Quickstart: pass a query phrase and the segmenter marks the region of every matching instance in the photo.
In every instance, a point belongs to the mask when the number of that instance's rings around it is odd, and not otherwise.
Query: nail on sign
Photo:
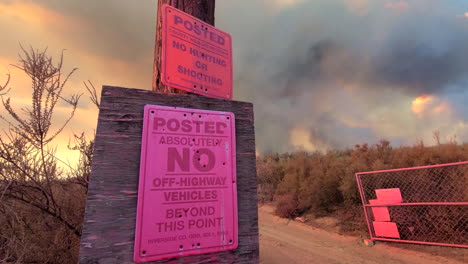
[[[135,262],[144,262],[174,257],[200,254],[237,248],[238,241],[237,214],[236,166],[235,155],[235,129],[233,113],[152,105],[146,105],[144,112],[144,117],[136,226],[134,258]]]
[[[162,48],[162,63],[161,72],[163,84],[190,92],[212,97],[224,99],[232,99],[232,42],[230,34],[219,30],[212,26],[169,5],[163,5]]]

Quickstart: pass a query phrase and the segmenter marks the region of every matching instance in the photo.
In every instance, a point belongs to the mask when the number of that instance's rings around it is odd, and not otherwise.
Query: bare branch
[[[95,87],[89,79],[88,82],[91,87],[91,88],[85,83],[87,82],[83,82],[90,96],[89,98],[98,109],[100,108],[99,97],[98,99],[97,91]]]
[[[6,95],[11,89],[12,88],[8,88],[9,83],[10,81],[10,77],[11,79],[10,73],[5,74],[7,75],[7,79],[4,84],[5,85],[0,85],[0,96]]]
[[[64,87],[73,73],[78,69],[76,68],[72,69],[62,81],[63,50],[58,63],[54,64],[51,57],[47,56],[47,48],[42,51],[34,50],[31,46],[29,50],[20,45],[22,52],[19,56],[20,58],[20,63],[13,66],[23,71],[31,78],[33,94],[32,95],[32,109],[22,109],[25,114],[24,118],[18,114],[16,110],[12,108],[9,97],[6,101],[2,101],[4,106],[8,113],[18,124],[12,125],[14,130],[35,145],[45,145],[51,142],[65,127],[73,117],[81,95],[73,95],[69,98],[65,98],[61,95]],[[69,118],[64,121],[55,132],[50,132],[55,107],[59,100],[60,100],[72,106]]]

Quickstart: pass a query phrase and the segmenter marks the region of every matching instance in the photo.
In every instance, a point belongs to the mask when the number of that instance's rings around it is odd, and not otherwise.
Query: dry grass
[[[4,198],[0,205],[0,252],[0,263],[77,263],[80,237],[62,223],[55,218],[37,208],[16,200]],[[70,220],[72,224],[81,227],[83,219],[86,189],[76,184],[67,182],[58,182],[53,186],[58,202],[62,209],[62,214],[65,218]]]

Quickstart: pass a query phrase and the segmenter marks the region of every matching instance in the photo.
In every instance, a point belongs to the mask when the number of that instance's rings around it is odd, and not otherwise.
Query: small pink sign
[[[374,216],[374,220],[379,222],[390,221],[390,217],[388,207],[372,207],[372,211]],[[369,203],[372,205],[378,205],[380,201],[376,200],[369,200]],[[380,204],[382,204],[381,201]]]
[[[397,226],[395,222],[382,222],[374,221],[373,224],[374,229],[376,236],[381,237],[400,238],[400,235]]]
[[[165,4],[162,8],[162,59],[161,76],[163,84],[172,87],[190,92],[212,97],[224,99],[232,99],[233,94],[232,90],[233,82],[232,57],[232,42],[231,35],[216,28],[188,14],[169,5]]]
[[[234,113],[151,105],[146,105],[144,111],[144,117],[136,226],[134,254],[134,261],[138,263],[176,257],[235,249],[238,244],[238,236],[235,133]]]
[[[392,188],[388,189],[376,189],[375,191],[377,198],[378,202],[382,204],[393,204],[402,203],[403,199],[399,188]]]

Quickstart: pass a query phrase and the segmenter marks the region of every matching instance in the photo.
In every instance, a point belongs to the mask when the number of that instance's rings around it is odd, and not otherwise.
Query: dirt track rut
[[[366,247],[361,243],[359,238],[342,236],[319,229],[294,221],[290,221],[276,217],[272,214],[273,208],[267,205],[259,207],[260,249],[260,255],[261,263],[269,264],[318,263],[347,263],[378,264],[382,263],[395,264],[405,263],[412,264],[439,264],[443,263],[458,264],[463,264],[462,262],[418,252],[393,247],[380,243],[372,247]]]

